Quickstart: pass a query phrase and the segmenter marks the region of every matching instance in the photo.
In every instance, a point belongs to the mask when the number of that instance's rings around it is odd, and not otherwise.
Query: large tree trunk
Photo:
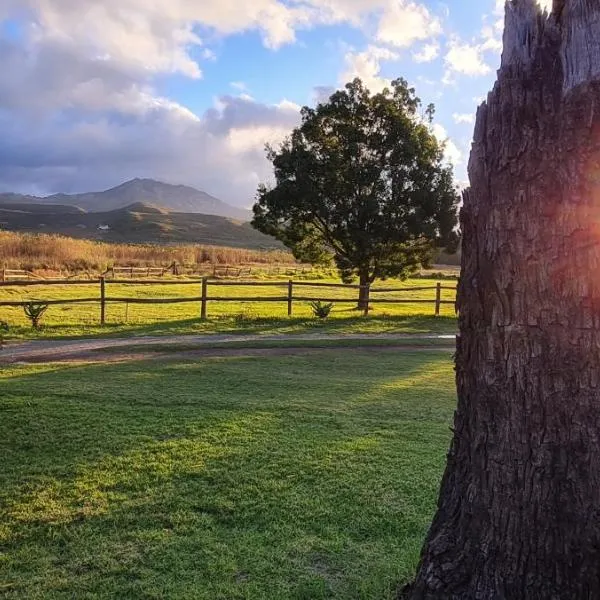
[[[533,0],[513,0],[508,3],[502,64],[494,90],[479,110],[469,169],[471,188],[465,193],[462,213],[463,257],[459,294],[460,332],[456,361],[458,400],[454,433],[436,515],[424,546],[416,581],[404,595],[412,600],[584,600],[600,598],[600,2],[596,0],[555,0],[553,14],[544,17]]]

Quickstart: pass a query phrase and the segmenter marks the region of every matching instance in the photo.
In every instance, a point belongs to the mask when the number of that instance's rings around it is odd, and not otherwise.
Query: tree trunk
[[[364,311],[368,310],[369,296],[369,288],[371,281],[370,276],[368,272],[361,272],[359,276],[359,282],[360,286],[358,299],[357,310],[361,310]]]
[[[458,401],[453,437],[436,514],[424,546],[416,580],[403,596],[415,600],[600,600],[600,2],[596,0],[555,0],[552,14],[544,17],[533,0],[513,0],[508,3],[502,64],[494,90],[479,110],[469,168],[471,187],[465,194],[462,212],[463,254],[458,300],[460,331],[456,362]]]

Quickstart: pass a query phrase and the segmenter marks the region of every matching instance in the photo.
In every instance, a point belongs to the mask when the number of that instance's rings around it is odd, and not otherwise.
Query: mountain
[[[67,235],[71,237],[115,242],[136,243],[194,243],[247,248],[283,248],[278,241],[257,231],[247,222],[214,215],[172,212],[156,206],[137,202],[126,207],[104,212],[87,212],[77,207],[61,205],[27,203],[0,204],[0,230]]]
[[[134,179],[118,186],[104,191],[75,194],[57,194],[41,198],[10,193],[0,195],[0,206],[7,204],[44,204],[76,206],[88,212],[105,212],[120,209],[138,203],[180,213],[197,213],[207,215],[213,215],[247,221],[251,220],[251,212],[230,205],[206,193],[188,186],[168,184],[150,179]]]
[[[86,211],[76,206],[58,205],[51,204],[21,203],[17,202],[13,203],[4,203],[0,202],[0,214],[19,213],[25,215],[29,215],[33,214],[37,215],[52,214],[73,214],[78,215],[85,214]]]

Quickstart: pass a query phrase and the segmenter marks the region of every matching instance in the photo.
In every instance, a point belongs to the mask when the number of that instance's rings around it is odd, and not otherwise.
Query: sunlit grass
[[[0,373],[0,456],[0,595],[6,599],[127,598],[294,600],[394,598],[395,588],[414,571],[420,546],[434,507],[450,431],[455,392],[450,354],[326,350],[303,356],[259,358],[237,357],[111,365],[50,365],[5,367]]]
[[[40,332],[32,331],[21,308],[0,307],[0,319],[8,322],[11,326],[9,337],[53,337],[128,334],[243,333],[293,333],[316,329],[339,332],[372,333],[398,332],[413,333],[435,332],[450,333],[456,330],[454,305],[442,305],[442,319],[434,319],[435,290],[372,295],[378,298],[429,299],[429,303],[373,304],[369,318],[362,318],[352,304],[336,304],[328,320],[322,323],[314,318],[308,302],[294,302],[292,319],[287,316],[287,302],[244,302],[244,296],[283,297],[287,294],[286,288],[229,286],[223,287],[211,283],[208,296],[228,296],[240,299],[235,301],[208,303],[208,321],[200,321],[200,302],[193,302],[181,304],[149,305],[109,303],[107,307],[107,325],[101,329],[99,303],[51,306],[43,319],[44,327]],[[95,298],[99,296],[99,285],[91,284],[82,286],[6,287],[0,288],[0,300]],[[107,288],[107,297],[161,298],[196,297],[201,295],[200,285],[170,285],[166,286],[109,284]],[[325,297],[354,299],[357,293],[353,290],[302,287],[298,285],[295,294],[312,298]],[[378,287],[434,287],[436,280],[415,279],[400,283],[381,283]],[[442,297],[448,301],[454,300],[455,291],[444,289]],[[449,281],[444,284],[451,287],[453,282]]]

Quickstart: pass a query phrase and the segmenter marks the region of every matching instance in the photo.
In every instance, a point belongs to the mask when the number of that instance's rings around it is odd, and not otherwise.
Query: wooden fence
[[[442,300],[442,290],[456,291],[456,287],[444,286],[440,281],[434,286],[410,287],[392,287],[388,288],[329,283],[297,281],[290,280],[282,282],[258,281],[237,281],[215,280],[205,277],[201,279],[130,279],[126,280],[101,278],[93,280],[48,280],[10,281],[0,282],[0,287],[17,287],[67,285],[98,285],[98,296],[92,297],[57,299],[42,299],[36,298],[35,302],[51,305],[61,305],[91,303],[98,303],[100,308],[100,324],[106,324],[106,308],[108,303],[157,304],[198,303],[200,318],[207,319],[209,302],[274,302],[287,303],[287,316],[293,316],[293,302],[312,302],[316,301],[337,303],[356,304],[357,298],[335,297],[331,294],[311,296],[294,293],[300,288],[320,288],[355,290],[366,289],[364,312],[367,316],[372,304],[428,304],[433,305],[435,315],[440,316],[441,305],[454,305],[456,301]],[[112,284],[123,285],[175,285],[198,286],[200,295],[172,298],[146,298],[109,296],[106,289]],[[246,287],[278,287],[282,289],[281,296],[229,296],[220,294],[210,295],[208,289],[227,286]],[[423,291],[435,291],[435,298],[382,298],[377,295],[384,293],[411,293]],[[22,307],[28,305],[32,300],[0,301],[0,307]]]
[[[162,277],[167,273],[176,274],[176,264],[174,263],[167,267],[140,267],[126,266],[128,267],[113,266],[103,273],[102,276],[105,277],[110,273],[113,278],[123,277],[127,276],[131,278],[136,277]]]
[[[175,261],[167,266],[113,266],[100,273],[85,271],[74,272],[70,277],[79,278],[83,275],[96,279],[102,277],[115,279],[122,278],[162,277],[168,275],[194,277],[198,278],[211,275],[215,278],[247,278],[257,273],[269,275],[278,275],[290,277],[307,275],[313,272],[313,266],[299,265],[262,264],[258,263],[233,265],[205,263],[195,264],[180,264]],[[65,277],[62,273],[55,275],[48,275],[49,271],[44,271],[43,277],[30,271],[19,269],[0,268],[0,282],[30,280],[28,279],[47,280],[59,280]]]
[[[29,271],[17,269],[7,269],[5,268],[0,270],[0,282],[17,282],[25,280],[37,280],[44,279],[40,277]]]
[[[213,277],[217,278],[220,277],[249,277],[251,274],[251,267],[240,267],[224,266],[214,265],[213,270]]]

